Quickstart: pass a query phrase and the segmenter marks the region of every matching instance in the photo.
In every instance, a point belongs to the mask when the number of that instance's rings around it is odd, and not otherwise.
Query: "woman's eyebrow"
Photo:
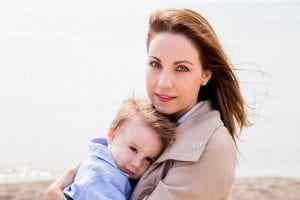
[[[154,56],[148,56],[150,57],[160,62],[162,61],[158,58],[159,57]]]
[[[177,64],[175,65],[182,63],[187,63],[191,65],[195,65],[194,64],[188,61],[184,60],[179,60],[181,61],[177,61],[173,64]]]
[[[187,63],[191,65],[195,65],[194,64],[186,60],[180,60],[173,63],[176,65],[182,63]],[[150,57],[160,62],[162,61],[158,58],[159,57],[154,56],[148,56]]]

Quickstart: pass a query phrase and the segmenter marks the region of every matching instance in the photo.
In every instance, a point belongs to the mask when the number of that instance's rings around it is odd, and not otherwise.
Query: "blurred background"
[[[300,81],[299,77],[300,51],[300,2],[294,1],[169,1],[148,0],[109,1],[83,0],[0,0],[0,182],[14,182],[19,181],[52,179],[88,155],[87,142],[94,137],[104,137],[111,121],[123,100],[132,95],[146,97],[144,78],[146,62],[146,50],[145,41],[149,16],[156,8],[183,7],[193,9],[204,15],[214,28],[230,59],[236,67],[245,99],[254,110],[249,109],[249,116],[255,125],[242,131],[239,143],[239,164],[237,168],[237,176],[242,177],[255,176],[300,177],[300,147],[299,122],[300,107],[297,102],[300,102]]]

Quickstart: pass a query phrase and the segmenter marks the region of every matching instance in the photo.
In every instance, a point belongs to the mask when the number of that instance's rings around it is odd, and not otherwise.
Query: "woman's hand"
[[[50,185],[45,194],[45,200],[58,200],[63,198],[63,192],[64,188],[71,184],[81,163],[78,164],[70,169],[64,174],[58,178]]]

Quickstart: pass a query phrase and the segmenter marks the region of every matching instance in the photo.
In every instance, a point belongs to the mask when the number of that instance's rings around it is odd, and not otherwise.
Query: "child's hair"
[[[121,107],[119,111],[112,122],[110,126],[110,131],[114,131],[120,127],[125,121],[137,115],[142,118],[143,121],[159,135],[162,142],[162,150],[166,149],[173,140],[174,138],[176,126],[175,123],[171,122],[168,117],[158,112],[153,106],[150,102],[142,99],[129,98],[123,102]]]

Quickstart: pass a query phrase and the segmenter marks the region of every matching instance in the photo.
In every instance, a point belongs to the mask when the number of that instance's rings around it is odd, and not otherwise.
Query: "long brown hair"
[[[234,141],[236,141],[237,133],[237,127],[241,131],[243,127],[249,125],[246,114],[244,101],[242,97],[238,81],[234,72],[234,68],[225,54],[216,34],[211,26],[205,18],[198,13],[189,9],[165,9],[156,11],[150,16],[149,25],[149,29],[147,37],[147,50],[151,41],[155,36],[157,34],[161,32],[168,32],[176,34],[183,34],[193,42],[198,49],[203,68],[205,70],[209,70],[212,72],[212,76],[208,83],[204,86],[201,86],[201,91],[198,95],[198,101],[205,100],[210,100],[214,108],[220,111],[222,120],[227,128]]]

